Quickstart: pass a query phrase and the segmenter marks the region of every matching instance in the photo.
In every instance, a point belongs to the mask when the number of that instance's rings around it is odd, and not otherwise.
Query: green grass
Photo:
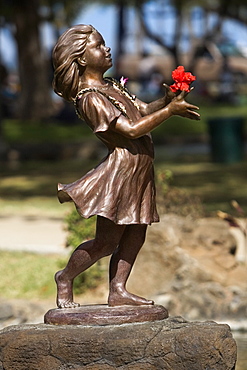
[[[208,131],[208,121],[215,118],[221,118],[226,117],[237,118],[239,117],[243,119],[244,123],[244,131],[247,136],[247,105],[234,107],[230,106],[219,106],[204,106],[200,107],[201,121],[194,121],[179,117],[172,117],[154,130],[152,134],[156,142],[161,142],[168,137],[170,139],[175,138],[179,136],[186,137],[200,136],[207,135]]]
[[[95,163],[88,160],[59,161],[55,162],[51,161],[24,162],[19,164],[16,168],[10,169],[7,164],[1,166],[0,171],[0,215],[13,214],[27,214],[59,217],[63,217],[68,210],[68,206],[62,206],[57,199],[57,182],[63,182],[65,183],[74,181],[80,176],[87,172]]]
[[[60,181],[66,183],[74,181],[88,171],[95,163],[91,161],[72,161],[51,162],[23,163],[16,171],[10,171],[6,168],[0,171],[1,180],[0,183],[0,215],[22,213],[59,217],[63,217],[68,210],[69,205],[62,205],[58,202],[56,194],[56,184]],[[203,155],[194,156],[188,155],[180,156],[171,160],[163,162],[157,161],[155,165],[157,169],[167,169],[172,171],[173,175],[172,186],[188,191],[192,195],[200,196],[207,212],[212,212],[220,208],[224,210],[229,210],[229,204],[232,199],[236,199],[243,207],[247,207],[247,161],[231,164],[226,164],[212,163],[208,157]]]
[[[90,129],[81,121],[75,124],[63,124],[56,122],[46,122],[26,121],[14,120],[12,119],[3,121],[3,125],[2,130],[4,139],[11,144],[32,142],[30,143],[42,143],[67,142],[71,140],[78,142],[91,135]]]
[[[0,251],[0,268],[1,272],[0,287],[0,296],[11,299],[13,298],[26,299],[46,299],[55,296],[56,291],[53,276],[58,269],[58,257],[50,255],[49,256],[20,252],[10,252]]]
[[[3,128],[2,126],[3,136],[7,143],[14,144],[19,143],[58,143],[71,141],[76,142],[81,142],[84,140],[95,139],[90,130],[85,123],[79,120],[72,124],[69,123],[65,124],[57,121],[39,122],[13,120],[3,120]],[[212,118],[219,117],[242,117],[245,121],[245,131],[247,134],[247,103],[234,106],[233,105],[213,104],[207,105],[198,103],[200,107],[201,121],[193,121],[177,117],[172,117],[166,122],[153,131],[153,136],[158,139],[163,136],[170,135],[174,136],[181,135],[192,135],[205,134],[207,131],[207,121]],[[195,94],[188,99],[194,104],[197,98]]]
[[[191,163],[177,163],[171,162],[164,164],[158,164],[157,168],[163,170],[167,169],[171,170],[173,174],[173,178],[171,182],[171,186],[186,191],[192,196],[199,197],[207,215],[215,215],[217,210],[219,210],[232,213],[231,201],[235,200],[240,204],[247,214],[247,189],[246,185],[247,181],[247,162],[245,161],[228,165],[203,161],[195,162],[193,164],[193,159],[191,157]]]

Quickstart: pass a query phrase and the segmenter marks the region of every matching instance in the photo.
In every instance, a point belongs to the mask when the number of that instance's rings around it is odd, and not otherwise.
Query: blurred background
[[[52,49],[60,34],[72,25],[80,23],[91,24],[101,33],[112,50],[114,65],[106,74],[118,79],[122,76],[129,78],[127,86],[131,92],[147,102],[162,96],[162,83],[172,84],[171,71],[180,65],[197,76],[192,94],[187,99],[200,106],[201,122],[194,122],[174,117],[153,132],[156,154],[157,187],[160,192],[167,193],[168,189],[178,189],[180,204],[172,211],[185,215],[198,209],[199,203],[205,217],[215,216],[218,209],[232,213],[231,200],[236,199],[243,211],[247,212],[247,172],[246,149],[247,105],[247,5],[245,0],[230,2],[226,0],[184,0],[129,1],[125,0],[109,1],[57,0],[2,0],[0,6],[0,206],[0,246],[2,250],[2,269],[6,278],[0,288],[0,296],[50,299],[54,292],[50,282],[57,263],[57,255],[48,269],[46,282],[39,280],[45,265],[34,270],[40,283],[32,289],[29,276],[22,291],[13,288],[13,279],[7,267],[12,260],[14,269],[20,269],[24,257],[13,253],[16,249],[28,251],[34,249],[63,254],[67,236],[64,219],[73,208],[59,205],[56,198],[56,182],[72,182],[82,175],[103,157],[105,150],[95,139],[85,124],[76,117],[73,107],[54,94],[51,87],[53,72],[51,57]],[[167,211],[164,197],[160,197],[159,209]],[[19,279],[26,275],[25,270],[20,273]],[[194,202],[192,209],[185,206]]]

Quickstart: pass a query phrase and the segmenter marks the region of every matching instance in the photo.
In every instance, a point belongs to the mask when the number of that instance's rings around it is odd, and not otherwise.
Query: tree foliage
[[[17,115],[22,118],[40,118],[50,116],[53,111],[51,96],[51,63],[50,56],[46,55],[42,46],[40,28],[45,21],[54,24],[55,39],[59,36],[62,30],[69,26],[82,7],[89,4],[89,0],[3,0],[0,4],[1,20],[1,26],[10,28],[17,43],[21,90]],[[237,0],[233,2],[228,0],[148,0],[104,0],[97,3],[114,5],[118,11],[117,17],[118,25],[116,30],[117,46],[116,55],[118,60],[124,52],[125,37],[128,33],[128,7],[135,8],[142,34],[161,46],[167,51],[173,55],[176,65],[180,64],[179,59],[181,40],[183,36],[184,25],[186,25],[189,35],[189,41],[192,48],[199,42],[202,46],[208,39],[217,37],[221,32],[223,20],[231,18],[247,25],[247,7],[246,0]],[[149,23],[148,4],[154,4],[157,16],[166,15],[169,10],[176,16],[172,31],[164,25],[164,29],[157,28],[153,29]],[[191,26],[195,7],[200,7],[203,27],[199,41]],[[209,27],[209,20],[212,14],[217,15],[213,26]],[[191,53],[191,70],[196,59],[196,55]],[[162,37],[169,32],[169,39]]]
[[[223,21],[227,19],[235,20],[243,24],[247,25],[247,4],[245,0],[238,0],[234,2],[230,2],[227,0],[191,0],[187,1],[179,0],[158,0],[156,3],[156,11],[157,17],[169,11],[176,15],[173,30],[156,28],[155,30],[148,25],[148,16],[146,8],[147,1],[136,1],[136,7],[142,30],[146,36],[161,46],[173,55],[175,60],[175,65],[179,65],[179,56],[181,41],[185,24],[189,32],[189,39],[192,50],[195,45],[199,44],[202,46],[210,39],[217,39],[222,33],[222,29]],[[191,25],[193,21],[194,12],[192,11],[200,7],[202,23],[204,25],[201,30],[201,36],[196,35]],[[193,64],[196,60],[196,55],[192,53],[191,56],[191,68],[193,71]],[[215,21],[212,27],[210,25],[210,16],[215,15]],[[164,34],[169,32],[170,38],[169,43],[165,41]]]
[[[239,0],[232,2],[228,0],[155,0],[106,0],[97,2],[108,4],[114,4],[118,9],[118,27],[116,35],[117,39],[116,62],[116,66],[118,66],[118,61],[125,52],[125,39],[129,31],[128,8],[134,8],[138,19],[139,28],[132,32],[143,34],[142,40],[143,44],[142,48],[145,49],[145,38],[149,39],[163,48],[165,52],[171,54],[174,60],[174,65],[178,65],[182,62],[180,60],[182,40],[184,36],[184,29],[187,29],[190,48],[190,60],[188,66],[192,72],[197,60],[196,48],[199,44],[202,48],[210,40],[215,40],[221,36],[224,19],[230,19],[235,20],[243,24],[247,24],[247,5],[246,0]],[[172,13],[174,17],[174,23],[171,30],[163,21],[163,27],[151,27],[149,20],[150,20],[150,6],[152,4],[157,20],[163,18],[164,20]],[[201,35],[196,34],[192,26],[193,18],[198,17],[198,9],[200,9],[201,25]],[[214,15],[215,21],[211,26],[210,18]],[[197,15],[194,11],[197,10]]]
[[[51,96],[51,62],[50,55],[47,55],[43,47],[41,37],[41,27],[44,22],[50,22],[54,25],[54,29],[57,37],[59,34],[59,30],[68,26],[77,13],[78,9],[82,7],[82,2],[78,0],[31,0],[3,0],[0,4],[0,11],[2,15],[1,26],[9,28],[17,44],[19,68],[19,73],[21,90],[18,103],[17,116],[23,119],[37,119],[49,117],[53,114],[53,106]]]

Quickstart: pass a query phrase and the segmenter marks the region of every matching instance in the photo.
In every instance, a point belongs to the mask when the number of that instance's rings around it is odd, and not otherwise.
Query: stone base
[[[86,306],[81,306],[76,308],[52,309],[47,312],[44,317],[44,323],[48,324],[59,325],[117,325],[127,323],[143,322],[161,320],[168,318],[168,312],[166,308],[160,305],[136,306],[124,306],[110,307],[107,305],[88,305]]]
[[[113,370],[117,369],[126,370],[200,370],[204,369],[213,370],[234,370],[235,368],[237,354],[236,343],[233,338],[228,325],[224,325],[213,322],[188,322],[180,317],[150,322],[125,324],[121,325],[92,326],[86,325],[50,325],[44,324],[11,326],[0,331],[0,369],[9,370],[67,370],[71,369],[98,370]]]

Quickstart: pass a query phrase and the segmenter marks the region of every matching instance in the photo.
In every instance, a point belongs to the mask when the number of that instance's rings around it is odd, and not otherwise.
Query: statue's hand
[[[200,109],[196,106],[189,103],[185,101],[185,97],[189,94],[189,92],[183,91],[177,96],[175,96],[168,106],[170,111],[172,115],[177,115],[195,120],[200,120],[200,114],[195,111]]]

